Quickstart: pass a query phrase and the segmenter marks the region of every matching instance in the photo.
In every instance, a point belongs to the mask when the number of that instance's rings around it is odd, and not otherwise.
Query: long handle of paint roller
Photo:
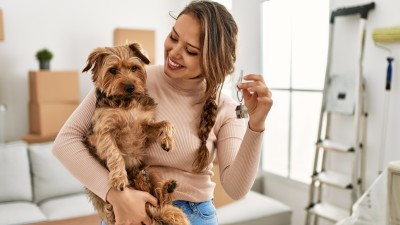
[[[388,65],[387,69],[386,84],[386,90],[389,91],[390,91],[391,87],[392,73],[392,61],[395,59],[391,57],[388,57],[387,59]]]
[[[382,28],[378,28],[373,31],[372,37],[377,47],[384,49],[389,52],[390,56],[387,57],[388,65],[387,69],[385,89],[386,89],[385,94],[383,112],[383,118],[381,136],[381,146],[380,148],[383,153],[379,154],[378,171],[379,175],[383,171],[384,167],[383,166],[386,159],[386,154],[387,150],[385,146],[386,144],[386,138],[388,118],[389,109],[388,108],[389,104],[392,75],[392,65],[393,59],[391,56],[391,50],[388,48],[381,45],[381,43],[400,42],[400,26],[391,26],[393,27]]]
[[[394,59],[393,57],[387,57],[388,66],[387,67],[386,82],[385,89],[386,89],[384,101],[384,112],[381,135],[381,144],[382,152],[379,156],[378,174],[382,174],[384,167],[384,162],[386,159],[386,142],[387,126],[389,114],[389,110],[388,108],[390,100],[390,94],[392,75],[392,63]]]
[[[385,92],[383,111],[383,118],[381,132],[381,136],[380,140],[381,144],[381,152],[379,155],[378,170],[378,174],[380,174],[383,172],[384,168],[384,163],[386,159],[386,154],[387,150],[386,150],[387,130],[387,126],[389,114],[389,112],[388,108],[390,100],[390,92],[388,91]]]

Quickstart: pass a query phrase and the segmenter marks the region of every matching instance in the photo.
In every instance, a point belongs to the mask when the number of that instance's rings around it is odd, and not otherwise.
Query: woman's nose
[[[183,48],[178,45],[175,45],[172,49],[171,47],[170,53],[170,57],[177,59],[181,58],[182,56],[182,50]]]

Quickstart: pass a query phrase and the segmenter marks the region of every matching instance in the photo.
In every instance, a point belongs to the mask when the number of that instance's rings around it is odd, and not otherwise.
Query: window
[[[267,132],[265,132],[262,160],[262,166],[263,170],[299,181],[309,183],[312,171],[319,118],[328,49],[329,21],[329,1],[311,0],[300,1],[296,0],[270,0],[262,3],[262,37],[263,73],[267,82],[273,93],[274,105],[267,120]]]

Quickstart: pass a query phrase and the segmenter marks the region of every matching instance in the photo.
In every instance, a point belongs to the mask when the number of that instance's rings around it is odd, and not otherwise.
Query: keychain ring
[[[236,112],[236,116],[238,119],[247,118],[248,116],[248,114],[247,107],[241,103],[243,103],[244,96],[243,95],[243,90],[239,89],[236,85],[237,94],[237,98],[239,102],[239,104],[236,108],[235,110]],[[242,83],[243,75],[243,70],[241,70],[240,76],[237,82],[237,84],[240,83]],[[239,93],[239,91],[242,95],[240,98]]]
[[[240,99],[239,94],[239,89],[237,92],[237,98],[240,104],[241,103],[243,102],[243,93]]]

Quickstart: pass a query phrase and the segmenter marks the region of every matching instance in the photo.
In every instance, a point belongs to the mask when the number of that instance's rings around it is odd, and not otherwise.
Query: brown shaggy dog
[[[169,151],[173,146],[172,134],[173,128],[169,121],[156,121],[156,113],[157,103],[147,94],[146,83],[147,76],[144,66],[150,61],[142,54],[140,44],[135,43],[127,45],[112,47],[97,48],[88,56],[87,64],[83,71],[85,72],[91,69],[92,77],[96,90],[96,106],[91,126],[83,141],[90,151],[109,171],[109,184],[120,191],[127,187],[148,192],[155,196],[159,202],[159,207],[154,207],[146,203],[146,211],[153,220],[152,224],[185,225],[189,223],[182,210],[172,205],[172,194],[177,185],[174,180],[163,181],[155,174],[150,172],[144,162],[149,145],[155,142],[159,143],[164,151]],[[111,204],[107,203],[86,188],[89,197],[102,219],[109,225],[113,225],[116,221]]]

